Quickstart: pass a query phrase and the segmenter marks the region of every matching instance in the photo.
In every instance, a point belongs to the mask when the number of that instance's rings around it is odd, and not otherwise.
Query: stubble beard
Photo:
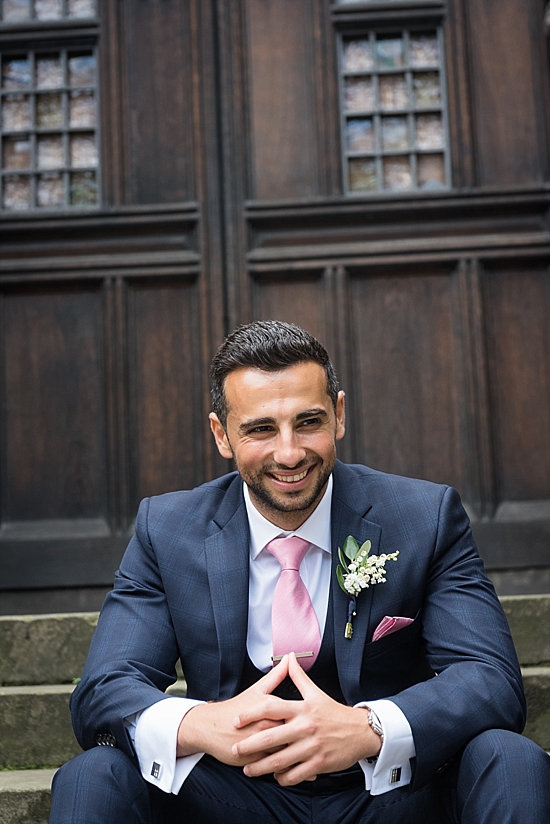
[[[254,498],[269,510],[280,513],[301,512],[314,509],[321,497],[334,466],[335,459],[323,463],[315,486],[306,498],[301,497],[305,494],[301,491],[274,494],[265,484],[264,478],[267,474],[275,472],[284,467],[275,467],[265,468],[252,475],[244,475],[240,473],[248,487],[252,498]],[[304,463],[292,468],[297,472],[312,464]],[[288,467],[283,468],[288,472]],[[236,468],[240,471],[238,464]]]

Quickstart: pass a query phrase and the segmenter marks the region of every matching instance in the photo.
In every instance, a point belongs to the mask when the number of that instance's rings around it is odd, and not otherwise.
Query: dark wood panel
[[[540,500],[550,498],[550,278],[546,267],[525,267],[512,269],[496,268],[487,271],[485,276],[491,361],[491,378],[493,402],[492,419],[497,459],[497,492],[500,503],[507,500]]]
[[[356,401],[351,424],[358,428],[358,460],[382,470],[451,484],[461,489],[464,478],[459,409],[462,374],[457,360],[453,298],[454,278],[449,271],[432,272],[416,271],[403,276],[353,277],[350,289],[350,313]]]
[[[139,500],[145,496],[194,486],[204,480],[202,443],[207,434],[207,418],[202,401],[202,387],[206,377],[205,367],[201,362],[197,285],[182,280],[129,285],[129,334],[131,450],[132,459],[130,477],[132,493],[130,518]]]
[[[312,64],[314,31],[312,9],[313,5],[303,0],[245,0],[248,42],[248,81],[250,92],[250,141],[252,149],[252,170],[251,197],[263,199],[310,196],[317,193],[317,153],[314,110],[315,89]]]
[[[126,126],[129,145],[129,158],[128,163],[130,178],[127,187],[131,203],[168,203],[195,199],[195,188],[193,178],[193,116],[191,48],[188,4],[177,0],[125,0],[123,8],[123,31],[127,88]]]
[[[542,154],[539,119],[545,117],[540,104],[540,86],[534,68],[542,43],[540,36],[542,25],[543,9],[541,4],[532,0],[520,3],[515,0],[470,0],[469,7],[472,73],[471,77],[478,173],[477,185],[497,185],[533,183],[543,179]]]
[[[7,291],[3,298],[3,451],[2,522],[46,519],[81,519],[106,517],[104,482],[105,460],[102,366],[101,295],[99,288],[77,289],[69,285],[62,290],[29,288],[24,291]]]
[[[128,536],[102,539],[23,541],[0,541],[0,572],[1,590],[21,590],[37,588],[110,586],[128,541]]]
[[[321,271],[299,275],[277,274],[259,278],[254,281],[254,319],[274,319],[294,323],[304,328],[327,346],[327,332],[324,311],[324,287]]]

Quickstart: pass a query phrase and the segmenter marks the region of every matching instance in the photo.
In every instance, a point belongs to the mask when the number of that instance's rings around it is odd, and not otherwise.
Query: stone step
[[[97,622],[98,613],[70,613],[53,615],[0,616],[0,683],[7,686],[41,684],[70,683],[81,674],[92,634]],[[550,665],[550,595],[530,596],[503,596],[501,600],[510,625],[520,660],[523,666]]]
[[[81,751],[73,733],[69,709],[69,698],[74,687],[70,685],[38,685],[34,686],[0,687],[0,728],[2,732],[0,739],[0,767],[58,767]]]
[[[550,667],[530,667],[522,669],[525,692],[527,700],[527,723],[524,734],[540,745],[544,749],[550,752]]]
[[[45,769],[41,770],[28,770],[0,772],[0,823],[5,824],[48,824],[49,815],[51,804],[50,790],[52,778],[55,773],[55,769]]]
[[[524,666],[550,665],[550,595],[533,595],[529,596],[501,596],[501,602],[509,623],[520,662]]]
[[[33,615],[23,616],[0,616],[0,684],[8,686],[19,685],[69,683],[81,675],[92,635],[97,623],[98,613],[74,613],[68,614]]]

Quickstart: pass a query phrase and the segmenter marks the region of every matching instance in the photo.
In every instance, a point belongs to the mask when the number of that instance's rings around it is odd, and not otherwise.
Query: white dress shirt
[[[300,575],[308,591],[323,635],[327,612],[331,580],[331,546],[330,517],[333,481],[331,476],[324,496],[310,517],[296,531],[286,532],[265,519],[252,503],[246,483],[243,488],[250,530],[249,605],[247,639],[247,650],[252,663],[264,673],[272,667],[271,608],[273,594],[281,569],[278,560],[264,548],[271,539],[281,536],[295,535],[306,540],[311,544],[300,567]],[[164,791],[177,794],[188,775],[201,758],[203,752],[176,759],[178,728],[186,712],[201,702],[193,699],[169,697],[126,719],[126,724],[135,747],[143,778]],[[376,762],[358,761],[365,775],[365,788],[375,795],[409,784],[411,777],[410,758],[414,757],[415,751],[411,728],[402,711],[389,699],[359,702],[356,707],[371,707],[380,720],[384,731],[384,742]]]

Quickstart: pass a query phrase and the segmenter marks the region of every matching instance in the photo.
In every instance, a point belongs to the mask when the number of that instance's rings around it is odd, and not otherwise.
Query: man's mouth
[[[298,473],[291,475],[281,475],[277,473],[273,472],[269,473],[274,479],[280,482],[289,483],[295,483],[300,481],[304,479],[312,468],[312,466],[310,466]]]

